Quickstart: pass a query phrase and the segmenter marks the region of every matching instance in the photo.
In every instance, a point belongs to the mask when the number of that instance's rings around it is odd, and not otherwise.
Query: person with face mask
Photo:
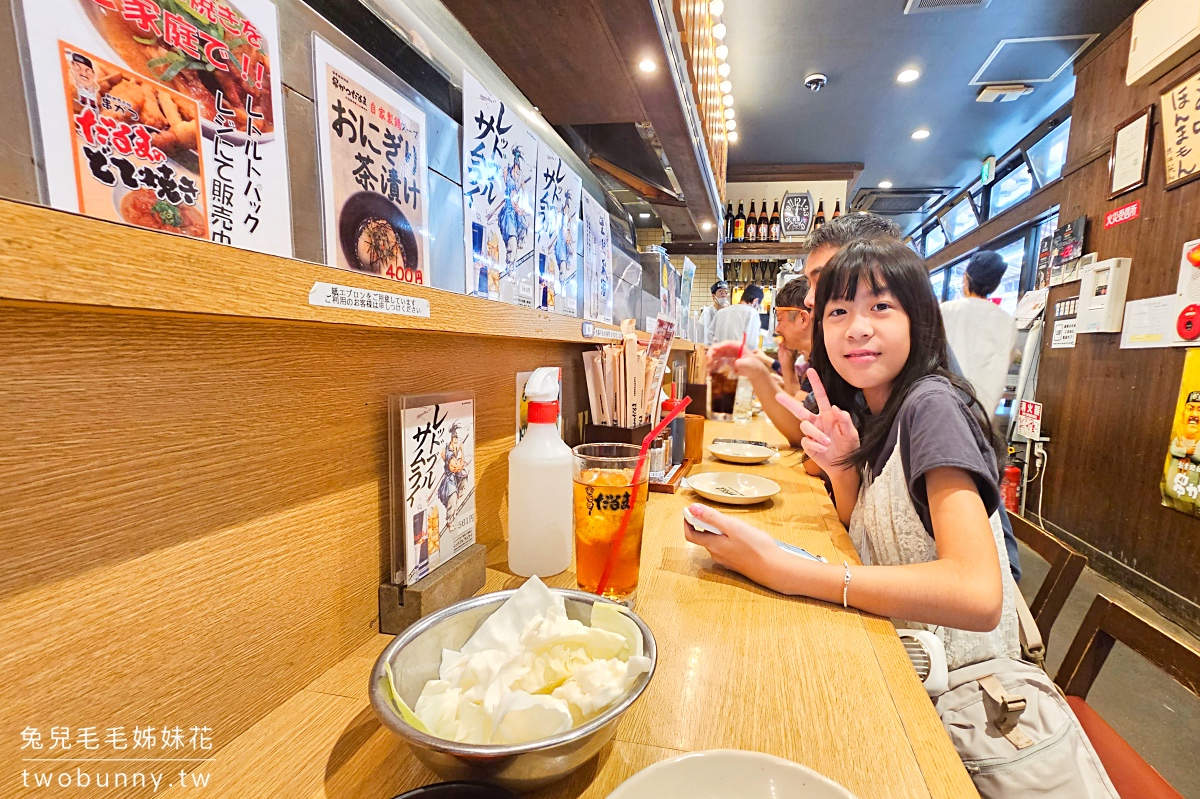
[[[717,312],[730,304],[730,290],[727,282],[721,280],[714,283],[711,288],[711,294],[713,298],[713,303],[702,311],[699,320],[701,327],[701,340],[706,346],[713,343],[715,330],[714,319]]]

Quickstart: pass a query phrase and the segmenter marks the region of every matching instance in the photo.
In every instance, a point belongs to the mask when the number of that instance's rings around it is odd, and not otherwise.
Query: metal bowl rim
[[[555,736],[517,745],[493,745],[460,743],[424,733],[412,727],[382,697],[382,690],[375,687],[386,679],[385,664],[390,662],[393,655],[426,631],[454,615],[490,604],[501,604],[515,593],[517,589],[507,589],[468,598],[423,618],[395,637],[379,655],[372,671],[369,695],[373,710],[388,722],[390,728],[413,743],[434,751],[460,756],[479,758],[500,758],[545,751],[554,747],[584,739],[619,717],[645,690],[656,669],[657,661],[657,646],[651,630],[637,614],[630,611],[629,616],[642,632],[644,655],[650,659],[650,670],[640,678],[640,684],[601,714],[579,726]],[[571,589],[552,588],[548,589],[568,599],[594,605],[599,602],[617,605],[613,600],[586,592]]]

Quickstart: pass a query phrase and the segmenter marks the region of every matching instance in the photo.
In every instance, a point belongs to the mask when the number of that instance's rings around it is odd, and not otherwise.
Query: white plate
[[[722,442],[710,444],[708,448],[709,452],[717,458],[724,461],[741,464],[754,464],[766,462],[775,454],[775,450],[757,445]]]
[[[848,790],[803,765],[762,753],[734,750],[710,750],[690,753],[655,764],[635,774],[609,794],[608,799],[756,799],[856,799]]]
[[[780,486],[772,480],[751,474],[728,472],[709,472],[700,474],[690,475],[686,478],[689,487],[701,496],[711,500],[728,504],[743,505],[753,504],[767,500],[780,492]]]

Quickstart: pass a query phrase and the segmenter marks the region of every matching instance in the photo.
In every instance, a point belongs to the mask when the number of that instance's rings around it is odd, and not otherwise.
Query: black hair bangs
[[[819,293],[824,294],[825,282],[829,283],[828,294],[823,298],[825,302],[836,300],[852,301],[856,298],[860,282],[865,282],[873,296],[891,291],[882,265],[871,260],[859,258],[857,259],[848,259],[835,270],[826,269],[819,287]]]

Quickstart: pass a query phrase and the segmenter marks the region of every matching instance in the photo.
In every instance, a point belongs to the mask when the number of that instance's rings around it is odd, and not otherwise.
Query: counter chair
[[[1030,606],[1030,611],[1041,634],[1044,646],[1048,647],[1051,629],[1087,563],[1085,556],[1056,538],[1041,527],[1014,513],[1010,513],[1009,517],[1016,537],[1049,563],[1049,569]]]
[[[1097,595],[1075,637],[1055,679],[1105,767],[1114,786],[1122,799],[1183,799],[1181,795],[1114,730],[1086,701],[1087,694],[1116,641],[1120,641],[1175,679],[1191,692],[1200,696],[1200,649],[1156,624],[1137,615],[1102,595]]]

